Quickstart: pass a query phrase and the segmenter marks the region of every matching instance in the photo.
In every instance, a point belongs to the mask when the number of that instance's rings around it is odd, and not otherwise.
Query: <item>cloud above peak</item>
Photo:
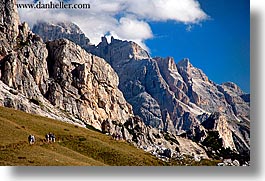
[[[134,1],[129,1],[130,5],[127,10],[128,12],[133,13],[144,19],[154,21],[163,21],[172,20],[184,23],[196,23],[207,18],[208,17],[204,11],[200,9],[200,4],[195,0],[145,0],[141,1],[138,0]]]
[[[31,26],[38,21],[71,21],[77,24],[81,28],[92,43],[96,44],[100,42],[102,36],[109,35],[120,39],[134,41],[147,49],[144,43],[146,40],[154,37],[152,30],[149,24],[151,22],[164,22],[170,20],[189,25],[190,24],[196,24],[208,18],[208,15],[202,10],[198,1],[196,0],[111,0],[67,0],[67,3],[78,4],[90,4],[91,8],[89,9],[78,10],[66,9],[19,9],[21,20],[28,22]],[[34,3],[34,0],[17,0],[17,3]],[[40,0],[42,3],[59,2],[58,0]]]

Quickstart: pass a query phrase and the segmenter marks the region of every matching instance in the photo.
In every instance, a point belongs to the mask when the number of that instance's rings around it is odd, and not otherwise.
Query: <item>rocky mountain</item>
[[[108,61],[120,77],[120,82],[119,87],[126,99],[133,107],[134,113],[142,117],[146,124],[155,127],[161,128],[172,133],[180,134],[193,129],[208,119],[210,115],[218,112],[226,121],[230,121],[236,124],[241,123],[249,124],[250,120],[249,103],[249,95],[244,93],[238,86],[230,82],[218,85],[212,81],[199,69],[193,66],[188,59],[184,59],[176,64],[173,58],[161,58],[159,57],[151,58],[146,51],[133,42],[122,41],[113,39],[109,45],[104,39],[97,47],[98,52],[93,52]],[[233,145],[228,146],[234,149]]]
[[[159,57],[151,58],[147,52],[134,42],[123,41],[112,38],[110,44],[104,36],[101,42],[96,46],[91,45],[83,48],[89,52],[105,59],[113,68],[117,73],[119,77],[119,89],[122,91],[125,98],[132,106],[134,113],[144,120],[144,124],[157,128],[175,135],[185,135],[191,139],[196,139],[198,141],[202,141],[207,137],[209,130],[218,132],[223,141],[223,146],[232,150],[243,151],[250,150],[250,145],[249,141],[250,133],[249,129],[250,121],[250,105],[249,94],[244,93],[236,84],[229,82],[219,85],[210,80],[201,70],[193,66],[188,59],[184,59],[176,64],[174,59],[170,57],[164,58]],[[44,31],[39,35],[44,38],[49,36]],[[208,122],[212,122],[216,126],[207,126]],[[42,27],[38,25],[33,26],[39,30]],[[244,125],[244,128],[239,128],[239,125]],[[241,146],[238,146],[238,138]],[[60,37],[54,37],[55,39]]]
[[[96,46],[89,43],[89,39],[85,37],[83,32],[75,25],[71,23],[59,23],[55,24],[41,23],[34,26],[32,33],[26,23],[20,23],[14,0],[7,0],[7,2],[1,2],[0,45],[0,105],[17,109],[57,119],[82,126],[91,126],[107,134],[111,135],[116,139],[123,139],[165,160],[172,158],[179,159],[184,155],[188,155],[200,160],[201,158],[212,159],[231,158],[239,160],[241,164],[249,160],[250,150],[250,123],[249,108],[250,104],[249,95],[244,93],[238,86],[233,83],[216,84],[212,81],[199,69],[194,67],[187,58],[176,64],[173,58],[150,57],[149,53],[133,42],[119,40],[112,38],[110,44],[104,36],[101,43]]]
[[[34,113],[34,110],[29,103],[30,102],[45,109],[52,108],[52,110],[48,110],[52,114],[59,111],[64,115],[62,119],[68,118],[74,122],[77,120],[83,124],[88,124],[93,126],[98,129],[101,129],[101,122],[108,119],[117,121],[119,123],[123,123],[129,118],[133,116],[131,106],[127,103],[122,94],[117,87],[118,85],[118,76],[106,61],[85,51],[81,47],[66,39],[58,40],[45,44],[41,38],[31,32],[26,23],[20,24],[18,17],[9,23],[19,26],[12,31],[4,27],[2,32],[6,37],[2,36],[1,40],[13,46],[7,47],[11,50],[5,50],[6,46],[2,46],[4,50],[1,54],[0,66],[1,66],[0,80],[3,87],[7,86],[11,89],[8,91],[16,97],[16,95],[23,95],[28,101],[13,99],[11,95],[2,91],[1,104]],[[6,15],[12,16],[12,12],[16,12],[16,8],[11,6],[13,2],[11,0],[10,4],[5,4],[4,10]],[[3,21],[8,23],[10,18],[7,16],[2,16]],[[7,23],[6,27],[11,27]]]
[[[1,2],[1,25],[0,80],[0,105],[13,108],[27,112],[44,116],[85,127],[92,127],[112,136],[116,139],[123,139],[153,154],[162,159],[166,160],[172,157],[181,159],[183,155],[197,156],[195,157],[209,159],[204,149],[191,140],[179,137],[173,135],[145,125],[141,118],[134,115],[131,105],[124,98],[122,92],[118,89],[119,77],[110,65],[103,59],[86,51],[76,44],[66,39],[57,39],[46,43],[37,35],[31,32],[27,23],[20,23],[15,5],[15,1],[9,1],[5,2]]]
[[[64,38],[76,43],[77,44],[86,49],[87,48],[91,45],[90,41],[76,24],[69,22],[60,22],[54,23],[40,22],[39,23],[33,26],[32,31],[36,34],[40,35],[44,35],[45,33],[45,36],[42,36],[44,42],[51,41],[49,40],[54,40],[62,38]]]

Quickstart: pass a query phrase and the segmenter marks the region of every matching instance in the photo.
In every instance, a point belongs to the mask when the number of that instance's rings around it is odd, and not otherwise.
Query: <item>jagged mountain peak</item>
[[[230,91],[235,93],[239,95],[243,95],[244,93],[238,85],[237,85],[233,82],[224,82],[226,83],[222,83],[222,87],[226,88],[227,90],[231,90]]]
[[[173,70],[177,70],[177,67],[175,61],[173,57],[168,57],[164,58],[160,57],[154,57],[153,59],[157,61],[159,65],[160,64],[164,64],[166,65],[168,69]]]
[[[190,62],[189,58],[184,58],[184,59],[178,62],[177,65],[179,67],[188,68],[192,66],[191,62]]]
[[[33,31],[35,31],[37,32],[38,30],[43,28],[44,29],[48,31],[53,31],[55,28],[58,31],[62,32],[60,33],[75,34],[84,34],[82,30],[75,24],[71,22],[67,21],[53,22],[40,21],[33,25]]]
[[[68,39],[76,43],[82,47],[83,48],[87,48],[88,50],[88,47],[92,46],[89,39],[88,39],[79,27],[75,24],[74,23],[65,21],[66,22],[54,22],[50,23],[43,21],[41,22],[39,22],[34,25],[32,31],[36,34],[40,35],[45,42],[54,40],[64,38]]]
[[[106,37],[102,37],[101,39],[102,41],[97,45],[97,49],[103,49],[106,51],[104,52],[99,52],[95,51],[94,53],[95,53],[104,58],[108,60],[109,60],[109,57],[112,56],[119,57],[120,60],[124,60],[133,59],[138,60],[145,59],[149,59],[150,57],[149,53],[136,43],[132,41],[123,40],[115,39],[112,35],[111,40],[111,41],[109,44]],[[110,50],[111,48],[111,52]]]

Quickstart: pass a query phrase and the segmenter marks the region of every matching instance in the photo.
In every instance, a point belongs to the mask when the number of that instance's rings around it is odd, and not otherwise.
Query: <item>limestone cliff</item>
[[[0,69],[1,93],[0,105],[11,107],[32,113],[37,113],[46,116],[82,125],[88,124],[100,130],[101,130],[101,124],[105,119],[114,120],[119,123],[123,123],[129,118],[133,116],[131,106],[127,103],[118,87],[119,80],[117,75],[111,67],[106,61],[85,51],[79,46],[74,43],[64,39],[51,42],[45,44],[39,36],[31,32],[27,23],[20,23],[16,7],[16,1],[1,1],[1,34]],[[79,33],[77,27],[71,26]],[[85,36],[85,40],[89,41]]]
[[[15,44],[17,36],[18,36],[19,32],[19,27],[20,21],[18,16],[17,9],[14,5],[16,2],[16,0],[5,0],[0,2],[0,60],[10,51]]]
[[[73,115],[100,130],[103,120],[114,120],[120,123],[124,123],[133,114],[130,105],[125,100],[118,87],[119,80],[117,75],[108,63],[106,63],[103,59],[88,53],[79,46],[65,39],[48,42],[47,45],[49,55],[48,59],[49,75],[50,80],[48,86],[48,90],[44,96],[55,106]]]
[[[171,133],[179,135],[185,133],[192,133],[191,140],[198,133],[206,132],[204,136],[200,138],[201,142],[207,135],[209,131],[200,125],[210,117],[213,113],[218,112],[221,116],[217,119],[218,125],[215,129],[219,134],[223,141],[223,147],[239,151],[243,148],[249,148],[249,138],[244,138],[244,135],[249,135],[239,129],[236,125],[243,123],[249,124],[249,102],[245,93],[237,86],[233,83],[227,83],[219,85],[210,80],[200,69],[196,68],[190,63],[189,59],[185,59],[177,63],[171,58],[151,58],[148,53],[132,42],[122,41],[113,39],[109,44],[103,38],[101,43],[97,46],[98,52],[94,52],[109,62],[120,77],[120,82],[119,87],[126,99],[132,106],[135,114],[141,117],[147,125],[160,128]],[[242,143],[238,148],[236,145],[237,139],[241,139]]]
[[[58,39],[63,38],[67,39],[79,45],[83,48],[88,48],[86,47],[92,46],[90,42],[90,41],[80,29],[78,26],[73,23],[69,22],[59,22],[49,23],[42,21],[44,22],[39,22],[39,23],[33,26],[32,31],[37,34],[44,35],[46,36],[42,36],[44,42],[50,41]]]

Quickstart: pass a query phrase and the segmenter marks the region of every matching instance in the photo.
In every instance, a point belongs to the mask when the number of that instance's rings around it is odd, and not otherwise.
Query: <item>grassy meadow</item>
[[[8,108],[0,107],[0,165],[6,165],[23,166],[27,165],[36,166],[153,166],[164,165],[166,164],[150,154],[143,151],[124,141],[114,141],[111,137],[96,131],[79,127],[74,125],[51,119],[18,111]],[[45,133],[53,132],[56,137],[56,143],[47,143],[45,140]],[[29,134],[34,134],[36,141],[34,145],[29,145],[27,138]]]

